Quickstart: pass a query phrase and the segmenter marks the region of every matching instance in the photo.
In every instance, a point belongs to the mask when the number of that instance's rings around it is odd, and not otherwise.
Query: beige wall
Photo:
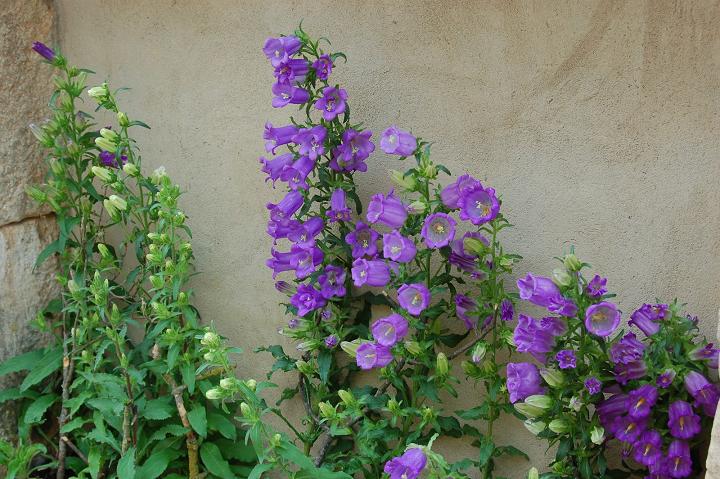
[[[644,300],[681,298],[702,320],[703,331],[714,338],[720,279],[720,90],[720,6],[714,1],[459,2],[197,1],[58,1],[61,43],[74,62],[96,69],[98,83],[107,77],[115,86],[133,87],[125,105],[130,115],[147,121],[154,129],[140,136],[147,166],[164,165],[187,193],[182,201],[189,214],[201,277],[194,283],[203,318],[246,349],[278,341],[275,330],[285,323],[265,260],[271,242],[265,234],[265,202],[280,195],[264,183],[256,159],[263,152],[262,129],[265,120],[282,123],[289,112],[270,108],[272,73],[259,49],[267,36],[290,32],[301,18],[311,35],[328,37],[351,61],[338,65],[335,77],[349,92],[354,118],[377,132],[394,122],[436,142],[433,156],[457,173],[466,171],[485,179],[502,193],[506,215],[517,225],[506,237],[508,247],[527,257],[519,271],[548,272],[554,265],[552,258],[576,244],[578,254],[606,275],[626,316]],[[390,187],[384,170],[398,165],[381,153],[369,159],[370,172],[359,179],[364,196]],[[543,450],[514,419],[501,429],[504,439],[523,446],[541,467]],[[269,361],[245,354],[242,374],[259,376]],[[472,403],[480,392],[467,385],[461,402]],[[502,468],[510,477],[520,477],[523,462]]]

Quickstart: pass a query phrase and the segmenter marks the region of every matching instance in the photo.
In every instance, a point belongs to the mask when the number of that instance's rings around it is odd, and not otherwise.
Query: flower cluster
[[[530,274],[517,282],[521,298],[554,314],[540,319],[520,315],[513,339],[518,351],[529,353],[541,364],[541,368],[530,362],[509,364],[507,368],[507,387],[517,410],[527,418],[526,425],[532,432],[559,445],[556,461],[551,465],[556,477],[601,477],[607,472],[606,443],[613,438],[621,444],[624,457],[633,461],[654,479],[691,477],[698,467],[692,463],[691,448],[700,442],[699,433],[715,414],[720,394],[720,389],[707,379],[709,368],[717,368],[718,350],[699,336],[696,321],[679,314],[679,304],[644,304],[630,316],[629,325],[639,331],[621,331],[621,313],[606,292],[607,280],[597,275],[588,280],[581,273],[586,266],[572,254],[564,257],[564,267],[554,271],[552,277],[541,277]]]

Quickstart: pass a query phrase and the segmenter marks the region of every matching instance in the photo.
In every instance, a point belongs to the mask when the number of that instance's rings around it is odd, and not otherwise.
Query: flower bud
[[[76,282],[72,279],[71,279],[67,281],[67,288],[70,292],[71,293],[75,293],[79,291],[79,287]]]
[[[422,418],[425,422],[429,422],[431,421],[435,418],[435,414],[432,408],[426,406],[422,408],[421,413]]]
[[[252,391],[255,392],[257,385],[257,383],[255,379],[249,379],[245,381],[246,386]]]
[[[185,306],[189,305],[188,296],[186,292],[180,292],[178,295],[178,304],[181,306]]]
[[[161,180],[167,176],[167,174],[164,166],[161,166],[156,169],[152,172],[151,179],[155,184],[159,184]]]
[[[116,208],[121,211],[125,211],[127,208],[127,203],[124,199],[117,195],[110,195],[109,200],[113,205]]]
[[[37,138],[40,143],[47,147],[51,147],[54,142],[52,138],[48,132],[42,127],[32,123],[29,127],[34,136]]]
[[[107,97],[109,93],[108,88],[106,83],[101,84],[103,85],[90,88],[87,92],[89,96],[99,102],[103,101]]]
[[[116,144],[102,137],[97,137],[95,141],[96,146],[105,151],[113,152],[116,150],[117,146]]]
[[[226,389],[231,389],[234,387],[236,379],[234,378],[224,378],[220,380],[219,384],[221,388]]]
[[[106,245],[102,243],[98,243],[97,245],[98,251],[103,258],[108,259],[112,258],[112,254],[111,253]]]
[[[117,133],[110,129],[106,128],[101,128],[99,132],[101,137],[104,138],[109,141],[115,143],[117,143],[119,139],[119,135]]]
[[[564,419],[555,419],[550,422],[548,426],[550,430],[558,434],[562,434],[567,432],[570,430],[570,426],[568,422]]]
[[[566,270],[559,268],[553,269],[552,276],[553,282],[559,286],[569,286],[572,282],[572,275],[568,274]]]
[[[402,172],[395,170],[389,170],[389,174],[391,179],[396,186],[402,191],[407,191],[409,192],[414,191],[417,183],[415,179],[411,175],[405,176]]]
[[[46,201],[47,197],[46,193],[40,189],[34,186],[32,186],[27,189],[27,194],[33,199],[38,202],[42,202]]]
[[[541,421],[525,420],[524,425],[528,431],[530,431],[533,435],[537,435],[541,433],[547,428],[547,424]]]
[[[541,375],[547,384],[552,387],[558,387],[564,385],[564,375],[560,371],[553,369],[549,369],[543,368],[539,371]]]
[[[480,256],[483,255],[487,248],[485,244],[480,240],[476,238],[471,237],[467,237],[463,239],[463,248],[466,253],[476,256]]]
[[[527,479],[539,479],[539,473],[537,469],[538,468],[533,467],[528,471],[528,475]]]
[[[270,443],[271,447],[276,448],[280,446],[282,442],[282,436],[278,433],[277,433],[273,435],[274,436],[270,439]]]
[[[479,341],[473,348],[471,354],[471,359],[474,364],[478,364],[482,361],[486,354],[487,348],[487,344],[483,341]]]
[[[208,390],[205,394],[206,398],[211,400],[215,400],[220,399],[223,397],[223,393],[218,389],[214,388]]]
[[[49,163],[52,171],[56,176],[63,176],[65,172],[65,168],[62,162],[58,161],[56,158],[52,158]]]
[[[342,389],[338,390],[338,395],[344,404],[349,407],[355,405],[356,401],[354,395],[349,391]]]
[[[583,403],[577,396],[572,396],[569,401],[569,408],[576,412],[579,412],[582,407]]]
[[[578,258],[573,254],[569,254],[564,257],[563,263],[567,270],[576,272],[581,270],[582,264]]]
[[[543,409],[549,409],[553,404],[553,399],[546,395],[531,395],[525,399],[525,403]]]
[[[356,358],[357,354],[357,350],[360,345],[360,340],[355,340],[351,342],[347,341],[342,341],[340,345],[342,350],[346,353],[353,358]]]
[[[312,365],[307,362],[303,360],[298,360],[295,364],[296,368],[302,373],[306,375],[310,375],[314,374],[314,369]]]
[[[387,408],[391,413],[396,414],[400,411],[400,404],[396,399],[392,398],[388,400],[387,404]]]
[[[322,417],[326,418],[330,418],[334,416],[336,412],[335,408],[327,402],[319,402],[318,405],[319,410]]]
[[[129,125],[129,121],[127,115],[123,112],[118,112],[117,115],[117,119],[120,126],[124,127],[128,127]]]
[[[544,415],[545,410],[539,407],[523,402],[519,402],[514,404],[514,408],[521,414],[527,418],[531,419]]]
[[[220,340],[219,336],[215,333],[211,331],[207,331],[203,336],[201,340],[201,344],[205,346],[218,347]]]
[[[420,344],[416,341],[407,341],[403,344],[407,352],[414,356],[415,356],[419,355],[422,351]]]
[[[127,175],[132,176],[136,176],[139,172],[139,170],[135,164],[128,162],[123,165],[123,170]]]
[[[240,407],[241,413],[244,417],[249,418],[251,417],[252,412],[252,408],[245,402],[241,402]]]
[[[97,166],[93,166],[91,169],[94,175],[104,181],[109,182],[113,181],[113,176],[111,172],[106,168]]]
[[[439,376],[443,377],[447,375],[449,370],[449,365],[447,357],[443,352],[437,354],[436,361],[436,370]]]
[[[591,431],[591,440],[594,444],[599,445],[603,443],[605,439],[605,431],[603,427],[599,426],[595,426]]]
[[[420,214],[427,210],[427,204],[422,200],[417,200],[409,204],[408,207],[408,212],[411,214]]]

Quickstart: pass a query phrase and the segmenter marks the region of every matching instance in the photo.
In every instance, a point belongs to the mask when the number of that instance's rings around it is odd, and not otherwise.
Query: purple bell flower
[[[310,96],[309,92],[302,88],[296,87],[288,83],[281,83],[280,82],[273,84],[272,91],[275,96],[272,101],[272,106],[275,108],[281,108],[286,106],[289,104],[301,104],[305,103],[309,100]]]
[[[270,61],[272,66],[276,67],[291,56],[299,51],[302,45],[300,40],[294,36],[286,36],[288,37],[272,38],[268,38],[265,43],[263,48],[263,52]]]
[[[720,351],[720,349],[714,347],[714,343],[710,343],[704,346],[699,346],[691,351],[688,355],[690,359],[698,361],[707,360],[708,362],[708,366],[714,369],[718,369],[718,354]]]
[[[460,210],[459,217],[461,220],[468,221],[475,225],[481,225],[491,221],[496,218],[499,212],[500,206],[493,188],[484,188],[478,184],[463,193],[460,198]]]
[[[607,292],[606,286],[607,284],[607,278],[603,278],[596,274],[590,281],[586,286],[585,290],[588,295],[593,298],[598,298]]]
[[[264,157],[260,157],[259,161],[263,166],[261,171],[268,175],[265,181],[272,181],[273,183],[280,178],[286,168],[291,166],[294,160],[294,155],[291,153],[286,153],[269,160]]]
[[[610,356],[613,363],[618,364],[628,364],[642,359],[645,346],[644,346],[642,342],[638,341],[635,334],[630,332],[625,335],[621,340],[611,346],[610,351]]]
[[[597,394],[601,392],[602,384],[596,377],[590,377],[584,381],[584,385],[587,390],[590,394]]]
[[[344,268],[336,265],[327,265],[324,270],[323,274],[318,277],[318,283],[321,288],[320,292],[323,297],[330,300],[333,297],[343,297],[346,293],[345,281],[346,273]]]
[[[302,223],[297,222],[297,225],[293,227],[288,231],[287,238],[296,245],[304,249],[309,249],[315,246],[315,237],[324,229],[324,223],[321,217],[315,216]]]
[[[623,394],[617,394],[603,400],[597,405],[596,409],[601,423],[606,429],[610,430],[611,425],[615,419],[623,415],[627,411],[626,407],[627,401],[627,395]],[[598,393],[599,391],[599,385],[598,387]]]
[[[330,223],[342,221],[345,222],[350,220],[351,214],[351,210],[347,207],[346,198],[346,194],[344,190],[339,187],[332,192],[330,203],[330,208],[327,213]]]
[[[392,353],[389,347],[384,346],[374,343],[364,343],[359,346],[356,352],[356,363],[362,370],[369,370],[374,368],[387,366],[393,359]]]
[[[327,86],[322,91],[322,96],[315,103],[315,108],[323,112],[323,118],[327,121],[331,121],[341,114],[345,112],[346,108],[347,92],[343,89]]]
[[[655,334],[660,330],[660,326],[657,322],[657,318],[653,311],[653,306],[649,304],[645,304],[639,309],[632,313],[630,321],[628,323],[637,327],[648,337]]]
[[[558,363],[560,369],[574,369],[576,366],[576,354],[574,350],[566,350],[568,349],[559,351],[556,355],[556,359]]]
[[[574,317],[578,309],[574,302],[558,294],[550,299],[549,303],[547,307],[548,311],[562,316],[569,317]]]
[[[312,68],[316,71],[316,76],[319,80],[326,81],[329,77],[332,71],[333,65],[332,61],[329,55],[323,53],[314,63],[313,61]]]
[[[668,415],[669,417],[667,425],[673,437],[681,439],[689,439],[698,434],[701,430],[701,417],[694,413],[692,406],[689,403],[679,400],[672,403],[669,408]]]
[[[310,312],[325,306],[326,301],[319,292],[310,285],[306,284],[302,284],[298,288],[296,293],[291,298],[291,304],[297,308],[298,308],[298,316],[302,317]]]
[[[417,479],[425,468],[427,459],[421,448],[411,448],[399,457],[396,457],[387,462],[384,467],[384,472],[389,475],[390,479]]]
[[[541,377],[536,366],[531,363],[524,362],[520,363],[507,363],[507,379],[506,383],[509,394],[510,403],[515,403],[523,400],[529,396],[542,393]]]
[[[505,321],[509,321],[513,320],[514,316],[514,307],[512,301],[508,299],[504,299],[501,303],[501,320]]]
[[[304,201],[302,194],[296,191],[290,191],[285,196],[278,204],[267,203],[267,208],[270,212],[271,220],[277,222],[282,222],[290,219],[293,214],[301,207]]]
[[[476,257],[465,250],[464,241],[467,238],[473,238],[482,241],[486,246],[489,245],[489,241],[480,232],[467,232],[462,237],[450,242],[451,252],[448,258],[449,263],[457,267],[462,271],[470,274],[478,279],[482,279],[480,276],[482,272],[478,268]]]
[[[647,364],[641,360],[639,361],[635,361],[625,364],[617,364],[614,369],[615,378],[622,386],[626,385],[629,381],[642,378],[647,374]]]
[[[459,209],[461,206],[461,197],[467,192],[477,187],[482,188],[480,181],[466,174],[461,176],[453,183],[449,185],[442,190],[440,195],[442,201],[445,206],[451,209]]]
[[[639,463],[648,466],[658,462],[662,457],[662,439],[660,433],[654,430],[648,430],[644,432],[633,446],[633,458]]]
[[[667,458],[664,469],[665,474],[672,478],[682,478],[689,477],[692,473],[692,460],[689,446],[687,442],[678,440],[674,440],[669,446]]]
[[[653,406],[656,404],[658,396],[658,392],[655,386],[649,384],[645,384],[636,389],[629,392],[627,405],[628,415],[634,419],[642,419],[647,418],[650,414]]]
[[[421,283],[416,283],[412,284],[403,284],[398,290],[398,303],[413,316],[419,316],[428,306],[430,302],[431,296],[429,291],[425,285]]]
[[[398,229],[404,225],[408,215],[407,209],[400,199],[395,195],[392,189],[387,196],[380,194],[373,195],[367,211],[366,217],[369,223],[383,225],[393,229]]]
[[[352,248],[352,257],[356,259],[366,256],[373,257],[377,254],[377,242],[379,234],[363,222],[357,222],[355,231],[347,234],[345,240]]]
[[[53,49],[41,42],[33,42],[32,49],[37,53],[48,61],[52,62],[56,59],[56,54]]]
[[[664,389],[668,388],[673,383],[676,373],[673,369],[667,369],[662,373],[658,377],[656,381],[657,386]]]
[[[279,179],[287,183],[291,190],[295,191],[300,190],[305,190],[309,187],[306,179],[315,166],[315,161],[306,156],[302,156],[290,165],[284,167]]]
[[[553,281],[549,277],[535,276],[531,273],[528,273],[525,278],[521,278],[516,282],[519,289],[520,297],[522,299],[543,307],[548,307],[556,296],[560,295],[560,291]]]
[[[327,130],[323,126],[319,125],[312,128],[301,129],[293,136],[292,141],[298,145],[298,151],[300,155],[308,156],[310,159],[315,160],[325,152],[324,143],[327,134]]]
[[[412,240],[401,235],[396,229],[391,232],[383,235],[383,256],[388,259],[402,263],[407,263],[413,260],[416,254],[417,248]]]
[[[474,328],[478,317],[474,317],[471,315],[477,315],[477,309],[478,305],[476,301],[469,297],[462,294],[456,294],[455,299],[456,311],[457,317],[463,321],[467,329],[470,330]]]
[[[513,335],[513,340],[516,346],[517,352],[529,353],[538,360],[545,363],[547,354],[554,348],[555,342],[555,337],[558,336],[553,329],[554,323],[546,322],[543,325],[543,320],[539,320],[532,317],[521,314],[518,317],[518,323],[515,328]]]
[[[333,150],[332,158],[329,165],[333,170],[341,172],[367,171],[367,166],[364,161],[374,151],[375,146],[370,140],[372,133],[369,129],[359,132],[353,129],[348,129],[343,132],[341,144]]]
[[[426,217],[422,229],[421,234],[425,241],[426,245],[430,248],[440,248],[448,245],[454,239],[456,224],[455,220],[450,216],[444,213],[435,213]]]
[[[332,334],[332,335],[327,336],[324,341],[325,345],[328,349],[332,349],[336,347],[339,341],[338,337],[336,335]]]
[[[300,58],[288,58],[279,63],[275,68],[274,74],[279,83],[283,83],[296,84],[304,82],[309,70],[308,62],[304,59]]]
[[[634,419],[626,414],[613,419],[610,429],[617,439],[624,442],[632,444],[646,431],[647,423],[647,418],[641,419]]]
[[[266,122],[263,137],[265,140],[265,150],[269,153],[275,154],[275,151],[279,146],[291,143],[293,141],[293,137],[298,133],[299,128],[292,124],[275,128],[270,122]]]
[[[379,287],[387,285],[390,280],[390,270],[385,261],[379,260],[356,259],[353,263],[351,271],[355,286],[361,286],[365,285]]]
[[[394,125],[392,125],[382,133],[380,144],[381,148],[385,153],[403,156],[409,156],[413,154],[417,147],[417,141],[415,137],[407,131],[399,129]]]
[[[720,397],[720,393],[717,386],[709,382],[705,376],[697,372],[691,370],[685,377],[684,382],[686,390],[692,395],[695,400],[695,407],[701,407],[707,416],[714,417]]]
[[[613,303],[605,302],[600,302],[587,308],[585,316],[585,325],[588,331],[593,334],[600,337],[607,337],[616,330],[620,323],[621,315],[617,308]]]
[[[379,319],[372,324],[371,329],[373,337],[377,343],[383,346],[390,347],[394,346],[399,341],[403,339],[408,334],[408,322],[404,317],[396,313],[394,313],[389,316]]]
[[[127,155],[121,155],[118,159],[114,153],[106,151],[102,151],[98,156],[98,158],[103,166],[114,168],[120,168],[127,163]]]

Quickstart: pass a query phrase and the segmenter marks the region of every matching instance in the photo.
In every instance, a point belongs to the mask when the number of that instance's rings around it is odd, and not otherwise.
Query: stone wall
[[[57,236],[55,218],[36,205],[25,193],[26,186],[42,181],[44,174],[42,153],[28,127],[31,122],[41,122],[47,115],[47,101],[53,89],[49,67],[41,63],[30,48],[33,41],[42,41],[52,45],[55,38],[55,21],[54,6],[51,0],[3,0],[0,13],[0,118],[0,360],[37,347],[42,338],[28,326],[36,314],[55,295],[56,289],[53,273],[55,268],[53,261],[48,261],[38,269],[33,268],[37,254]],[[12,436],[16,430],[16,420],[12,405],[0,406],[0,437]],[[0,380],[0,389],[10,386],[15,378]]]

